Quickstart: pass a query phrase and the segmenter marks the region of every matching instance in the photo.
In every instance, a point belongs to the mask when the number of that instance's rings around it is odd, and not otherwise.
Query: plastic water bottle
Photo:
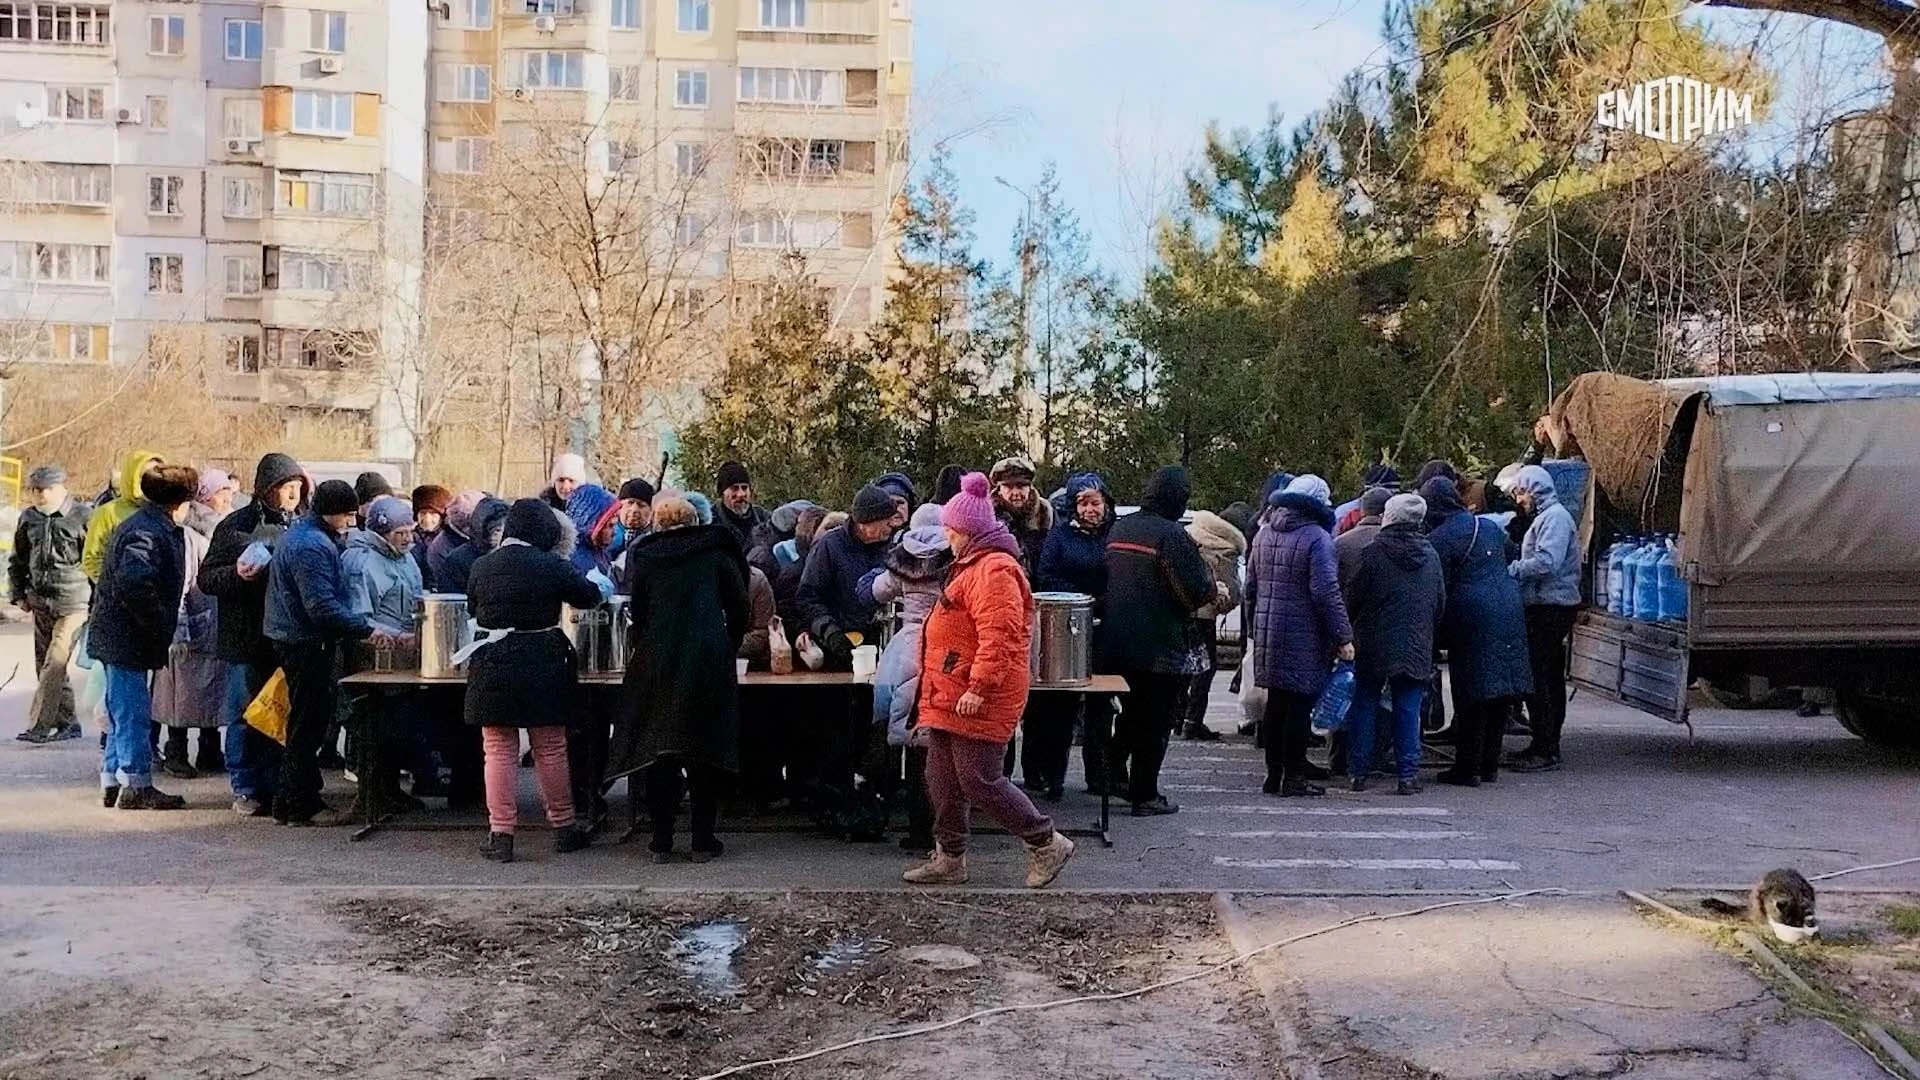
[[[1656,621],[1659,617],[1659,576],[1656,563],[1662,548],[1656,538],[1648,542],[1635,557],[1635,569],[1632,576],[1632,618],[1641,621]]]
[[[1627,582],[1626,558],[1638,548],[1638,539],[1633,537],[1624,537],[1607,552],[1608,572],[1604,603],[1607,611],[1615,615],[1622,615],[1626,612],[1623,600]]]
[[[1668,537],[1656,562],[1659,575],[1659,619],[1666,622],[1684,622],[1687,617],[1688,598],[1686,583],[1679,575],[1679,555],[1676,538]]]

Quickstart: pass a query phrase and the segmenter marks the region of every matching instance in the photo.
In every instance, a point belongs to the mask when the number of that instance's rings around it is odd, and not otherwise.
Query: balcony
[[[0,47],[25,47],[44,50],[69,51],[106,55],[112,44],[112,6],[102,3],[47,2],[43,0],[0,0]]]

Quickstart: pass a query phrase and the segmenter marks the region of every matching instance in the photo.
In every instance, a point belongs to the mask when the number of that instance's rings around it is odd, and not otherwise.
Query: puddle
[[[738,996],[743,988],[734,966],[734,959],[745,943],[746,929],[744,922],[719,920],[693,925],[679,932],[670,950],[670,958],[681,973],[691,980],[702,993],[719,997]]]
[[[814,971],[827,975],[838,974],[860,966],[865,963],[874,950],[872,944],[861,939],[837,938],[813,958],[811,966]]]

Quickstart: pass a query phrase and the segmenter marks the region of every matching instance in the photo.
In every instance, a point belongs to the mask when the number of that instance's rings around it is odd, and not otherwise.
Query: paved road
[[[1751,880],[1775,865],[1797,865],[1809,874],[1920,855],[1920,759],[1890,755],[1847,736],[1832,719],[1800,719],[1786,713],[1704,712],[1691,744],[1685,731],[1623,709],[1577,700],[1570,711],[1566,772],[1503,779],[1499,786],[1468,791],[1438,787],[1411,799],[1384,792],[1297,801],[1262,797],[1260,753],[1246,740],[1174,745],[1163,781],[1184,812],[1161,819],[1116,818],[1111,852],[1086,845],[1062,884],[1091,888],[1193,888],[1296,892],[1490,891],[1555,886],[1586,890]],[[708,866],[651,867],[638,847],[602,846],[576,856],[554,857],[537,831],[523,836],[524,862],[501,868],[478,859],[474,831],[389,834],[355,845],[340,831],[290,830],[232,815],[221,778],[174,784],[195,809],[175,814],[109,812],[96,802],[97,757],[90,741],[35,748],[16,743],[29,691],[24,676],[0,696],[0,883],[11,885],[221,884],[366,885],[610,884],[679,887],[890,887],[905,859],[892,845],[855,847],[791,834],[731,834],[728,857]],[[982,841],[974,859],[976,884],[1015,885],[1019,854],[1005,837]],[[1919,865],[1847,879],[1849,884],[1920,888]],[[0,672],[31,656],[21,627],[0,629]],[[1088,824],[1098,804],[1076,793],[1058,813],[1064,824]],[[1237,710],[1222,694],[1211,719],[1230,728]],[[536,820],[530,776],[523,776],[523,816]]]

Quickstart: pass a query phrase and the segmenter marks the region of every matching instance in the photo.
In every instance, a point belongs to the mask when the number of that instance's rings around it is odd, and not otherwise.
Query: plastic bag
[[[89,645],[90,621],[78,632],[68,663],[68,684],[73,695],[76,718],[97,717],[103,712],[105,691],[105,674],[103,666],[91,656]]]
[[[1255,678],[1248,669],[1253,663],[1250,655],[1247,660],[1243,662],[1240,674],[1240,686],[1238,698],[1242,714],[1242,727],[1258,727],[1264,718],[1268,699],[1268,692],[1265,688],[1258,686]]]
[[[802,663],[810,670],[821,670],[825,662],[825,654],[823,649],[816,644],[808,633],[804,632],[799,637],[796,644],[796,651]]]
[[[794,651],[785,634],[782,620],[776,615],[769,623],[769,637],[770,669],[773,674],[780,675],[792,674],[794,667]]]
[[[1325,735],[1345,728],[1354,697],[1355,683],[1353,664],[1344,661],[1337,664],[1329,680],[1315,704],[1310,722],[1314,731]]]
[[[284,745],[286,740],[286,727],[291,708],[290,693],[283,669],[276,669],[261,691],[247,707],[243,715],[247,725]]]
[[[615,589],[614,582],[597,568],[588,572],[586,576],[600,591],[602,603],[604,603],[614,595]]]
[[[237,559],[237,566],[244,569],[253,570],[265,568],[271,563],[272,557],[271,550],[267,544],[256,539],[246,547]]]

